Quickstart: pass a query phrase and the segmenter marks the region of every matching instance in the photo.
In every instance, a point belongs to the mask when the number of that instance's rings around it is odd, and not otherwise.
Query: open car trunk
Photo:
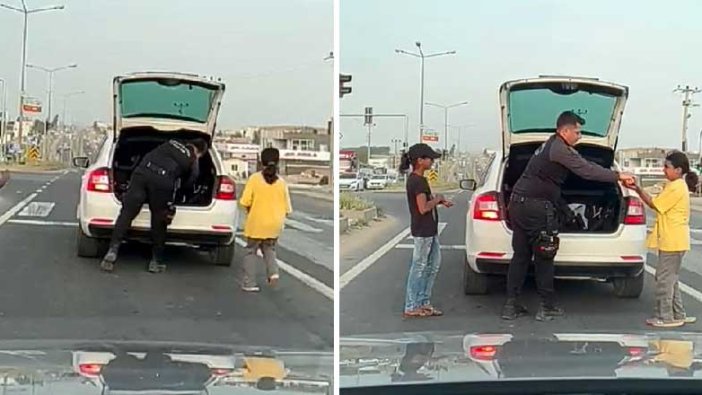
[[[564,184],[562,190],[562,195],[568,206],[580,219],[579,224],[561,225],[560,233],[614,233],[622,222],[626,213],[626,204],[621,190],[617,184],[587,181],[572,173]],[[528,162],[534,152],[542,143],[537,142],[516,145],[512,146],[507,159],[502,182],[502,195],[505,205],[509,201],[513,187],[525,169]],[[614,160],[614,152],[604,147],[580,145],[575,148],[587,159],[607,168],[611,168]]]
[[[149,127],[135,127],[120,131],[112,162],[114,185],[114,194],[121,201],[124,194],[127,190],[132,173],[146,154],[161,144],[171,139],[176,139],[185,142],[191,139],[204,137],[202,133],[186,130],[164,133]],[[207,206],[211,204],[214,194],[216,175],[216,170],[211,156],[209,152],[199,159],[199,175],[192,188],[179,188],[176,194],[174,203],[179,206]]]

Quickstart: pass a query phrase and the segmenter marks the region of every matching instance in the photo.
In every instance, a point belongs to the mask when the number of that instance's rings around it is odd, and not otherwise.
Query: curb
[[[290,188],[290,194],[294,194],[301,195],[316,198],[327,201],[332,202],[334,202],[334,195],[332,194],[326,194],[317,192],[313,192],[305,190],[298,190]]]
[[[55,170],[43,170],[23,169],[5,169],[8,170],[12,175],[12,173],[19,174],[23,174],[46,175],[52,175],[61,174],[66,171],[67,171],[67,169]]]

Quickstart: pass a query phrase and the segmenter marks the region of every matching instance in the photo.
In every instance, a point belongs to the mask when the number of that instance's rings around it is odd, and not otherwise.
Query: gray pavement
[[[514,322],[503,322],[498,316],[504,297],[504,279],[497,280],[490,294],[482,296],[466,296],[462,289],[464,251],[450,248],[462,248],[465,228],[465,216],[469,194],[465,192],[453,196],[456,204],[452,209],[441,208],[439,212],[440,222],[446,224],[440,236],[442,246],[449,248],[442,251],[442,267],[434,289],[433,303],[444,311],[445,317],[404,321],[401,315],[412,242],[408,237],[395,237],[409,226],[405,196],[400,194],[364,193],[366,197],[372,199],[390,215],[398,214],[392,231],[376,238],[372,245],[344,244],[342,238],[341,257],[350,256],[353,249],[363,249],[366,253],[342,269],[340,297],[340,332],[342,336],[351,335],[424,331],[455,330],[474,332],[525,332],[532,333],[560,331],[616,331],[649,330],[643,321],[651,315],[654,300],[652,275],[647,275],[644,292],[639,299],[629,300],[614,298],[610,284],[587,281],[557,280],[556,287],[561,302],[566,310],[566,317],[550,323],[538,323],[531,317],[525,317]],[[693,242],[692,251],[685,256],[681,279],[688,287],[683,299],[689,314],[702,318],[702,263],[702,213],[693,212],[691,221]],[[525,291],[525,301],[534,313],[538,299],[532,281],[528,280]],[[346,284],[349,271],[361,262],[367,263],[374,262]],[[686,331],[701,331],[702,324],[698,323],[679,329]],[[648,263],[655,268],[656,255],[648,254]],[[384,247],[387,252],[379,254],[375,251]],[[649,226],[654,217],[649,213]]]
[[[263,288],[260,294],[246,294],[239,289],[242,248],[237,250],[232,267],[218,267],[211,264],[207,254],[189,248],[172,246],[167,249],[168,271],[161,275],[151,275],[144,270],[150,254],[149,247],[137,244],[124,246],[115,274],[100,273],[97,259],[77,258],[75,252],[76,214],[80,177],[75,171],[60,175],[13,175],[11,182],[0,191],[0,245],[4,266],[0,280],[0,339],[73,339],[208,342],[306,349],[331,349],[333,342],[333,302],[319,287],[331,289],[333,276],[327,266],[309,260],[299,251],[291,251],[281,242],[278,258],[292,269],[282,272],[278,289]],[[331,206],[293,196],[293,205],[313,219],[322,220],[330,216]],[[283,232],[290,243],[306,243],[317,246],[329,240],[319,232],[305,232],[293,227]],[[31,202],[50,209],[48,214],[19,209],[18,205],[36,193]],[[301,217],[302,225],[323,227],[324,223]]]

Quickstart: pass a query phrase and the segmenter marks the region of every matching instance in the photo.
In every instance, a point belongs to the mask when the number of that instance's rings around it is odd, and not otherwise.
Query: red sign
[[[422,142],[431,142],[435,143],[439,141],[439,137],[436,135],[430,135],[424,134],[422,137]]]
[[[356,153],[353,151],[346,150],[342,150],[340,151],[339,152],[339,158],[342,160],[350,160],[356,158]]]
[[[41,113],[41,105],[31,104],[23,104],[23,112],[28,113]]]

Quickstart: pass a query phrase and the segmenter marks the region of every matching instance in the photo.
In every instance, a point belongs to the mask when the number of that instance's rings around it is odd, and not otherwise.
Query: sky
[[[500,146],[498,86],[505,81],[541,75],[571,75],[592,77],[629,86],[629,96],[620,133],[619,147],[654,146],[680,148],[682,120],[682,95],[672,92],[678,84],[702,87],[702,22],[702,1],[590,0],[586,1],[520,0],[465,1],[457,0],[340,0],[340,71],[352,75],[352,93],[341,100],[341,114],[362,113],[365,106],[372,106],[374,113],[408,113],[410,144],[418,140],[420,60],[416,58],[395,53],[395,48],[416,52],[415,41],[421,41],[424,54],[455,50],[455,55],[427,59],[425,65],[425,101],[447,105],[468,101],[468,105],[457,107],[449,111],[450,143],[457,143],[460,129],[461,149],[472,151]],[[371,144],[391,146],[391,140],[404,137],[401,119],[378,119],[371,135]],[[362,119],[341,117],[342,147],[366,145],[367,132]],[[444,111],[438,108],[425,106],[424,117],[427,127],[439,131],[441,140],[436,148],[444,148]],[[690,149],[697,150],[702,120],[702,107],[692,109],[688,132]],[[702,104],[702,92],[696,100]]]
[[[32,14],[29,19],[28,62],[50,68],[77,63],[77,69],[55,73],[53,114],[62,114],[65,93],[86,91],[68,99],[68,119],[84,124],[99,120],[105,122],[111,118],[111,84],[114,76],[139,71],[180,71],[221,78],[227,85],[219,120],[219,128],[234,128],[251,125],[291,124],[325,126],[332,113],[333,83],[333,63],[324,59],[333,49],[333,0],[30,0],[26,0],[29,9],[64,4],[66,10]],[[8,81],[8,112],[16,118],[21,64],[22,14],[0,8],[0,32],[3,54],[0,58],[0,77]],[[27,69],[27,93],[47,101],[47,75],[37,70]],[[21,0],[0,0],[8,5],[21,6]]]

